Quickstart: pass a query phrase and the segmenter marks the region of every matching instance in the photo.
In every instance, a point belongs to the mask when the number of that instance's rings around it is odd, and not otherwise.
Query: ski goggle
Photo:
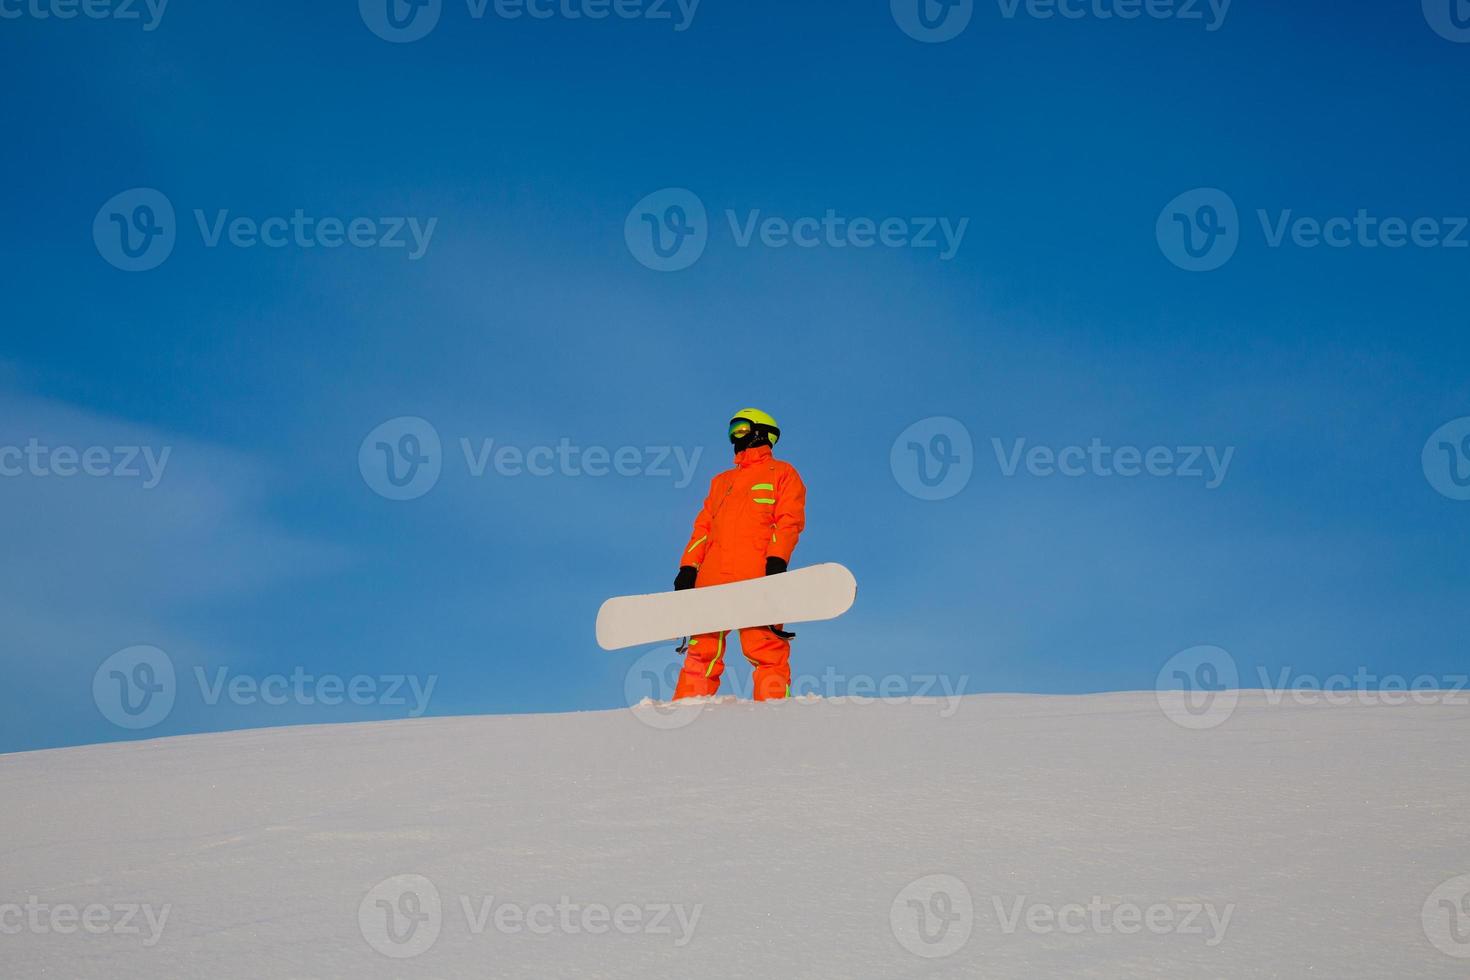
[[[743,419],[735,419],[731,421],[729,428],[729,439],[734,442],[744,438],[751,433],[754,427],[750,421]]]

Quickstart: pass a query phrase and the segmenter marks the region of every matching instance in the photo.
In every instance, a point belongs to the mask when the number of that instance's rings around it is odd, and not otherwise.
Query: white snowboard
[[[603,649],[611,650],[730,629],[832,619],[849,610],[855,598],[856,582],[851,572],[839,563],[824,563],[730,584],[643,595],[615,597],[602,603],[596,622],[597,641]]]

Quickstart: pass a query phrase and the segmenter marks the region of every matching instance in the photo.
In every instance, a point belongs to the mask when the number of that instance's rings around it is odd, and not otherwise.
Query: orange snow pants
[[[750,627],[739,630],[739,640],[743,654],[754,669],[753,698],[758,701],[783,698],[789,695],[790,673],[790,641],[765,627]],[[676,685],[674,699],[716,694],[720,685],[729,631],[691,636],[684,665]]]

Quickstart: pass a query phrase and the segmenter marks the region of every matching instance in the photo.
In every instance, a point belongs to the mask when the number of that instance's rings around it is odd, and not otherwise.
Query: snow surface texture
[[[1470,709],[1460,705],[1277,705],[1248,692],[1225,723],[1203,731],[1176,725],[1151,693],[1073,697],[981,696],[904,704],[810,699],[764,705],[722,699],[674,716],[658,707],[581,714],[440,719],[250,731],[0,756],[0,977],[29,977],[679,977],[1463,977],[1470,973]]]

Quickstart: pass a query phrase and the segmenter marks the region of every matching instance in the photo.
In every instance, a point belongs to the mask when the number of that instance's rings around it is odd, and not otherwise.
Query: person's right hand
[[[681,566],[674,583],[674,590],[680,591],[694,587],[698,572],[697,566]]]

